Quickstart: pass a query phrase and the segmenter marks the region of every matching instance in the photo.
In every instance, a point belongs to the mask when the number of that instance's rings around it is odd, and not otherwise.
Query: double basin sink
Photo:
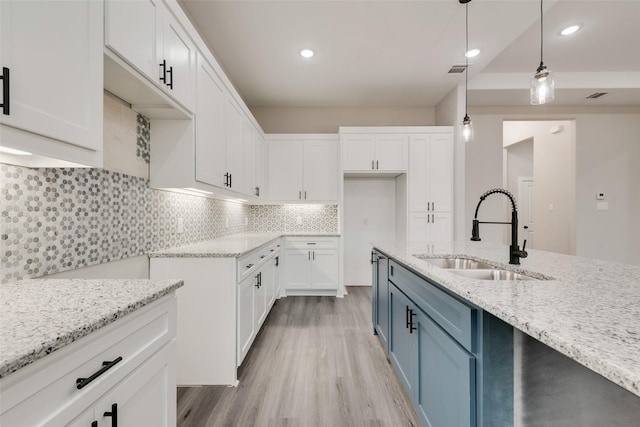
[[[417,255],[415,256],[437,267],[449,270],[453,273],[462,276],[473,279],[484,280],[502,281],[507,280],[537,280],[536,278],[512,271],[499,268],[483,262],[467,258],[432,258],[425,256]]]

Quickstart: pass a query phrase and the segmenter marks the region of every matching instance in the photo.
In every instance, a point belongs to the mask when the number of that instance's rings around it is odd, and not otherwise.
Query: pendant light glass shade
[[[554,99],[554,81],[552,76],[543,62],[543,0],[540,0],[540,64],[530,82],[530,101],[531,105],[541,105],[551,101]]]
[[[466,116],[465,114],[462,125],[462,133],[463,139],[466,143],[467,142],[473,141],[474,137],[474,131],[472,122],[467,114]]]
[[[530,101],[532,105],[541,105],[551,101],[554,99],[554,81],[552,76],[546,66],[541,63],[535,75],[531,78],[530,89]]]

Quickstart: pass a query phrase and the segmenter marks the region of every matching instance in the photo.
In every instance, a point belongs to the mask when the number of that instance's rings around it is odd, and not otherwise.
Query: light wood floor
[[[240,369],[238,387],[211,386],[178,388],[178,427],[247,426],[282,426],[303,427],[326,426],[336,427],[345,426],[419,426],[414,414],[377,338],[372,334],[371,317],[371,287],[350,287],[348,295],[343,299],[328,297],[289,297],[278,300]]]

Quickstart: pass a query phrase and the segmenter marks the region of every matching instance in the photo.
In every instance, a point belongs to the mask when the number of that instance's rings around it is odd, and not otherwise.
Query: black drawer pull
[[[3,82],[3,102],[0,106],[4,115],[10,115],[10,69],[6,67],[2,67],[3,74],[0,78]]]
[[[173,66],[171,66],[170,66],[168,71],[167,69],[167,74],[168,74],[170,78],[168,83],[165,84],[169,87],[169,89],[173,90]]]
[[[251,263],[247,265],[246,268],[249,269],[253,267],[254,265],[255,264]]]
[[[305,244],[310,245],[315,245],[318,243],[316,242],[308,242]]]
[[[264,259],[266,256],[267,255],[262,255],[261,254],[260,259]]]
[[[77,378],[76,382],[78,390],[83,388],[110,369],[122,360],[122,357],[119,357],[112,361],[103,361],[103,367],[99,370],[87,378]]]
[[[409,331],[411,335],[417,328],[418,327],[414,326],[413,318],[416,314],[413,309],[409,309]]]
[[[163,60],[159,65],[161,69],[161,75],[159,79],[160,81],[161,82],[166,84],[166,77],[167,73],[166,64],[166,60]]]
[[[111,423],[111,427],[117,427],[118,421],[118,419],[117,404],[112,404],[111,411],[104,412],[103,416],[106,417],[112,417]]]

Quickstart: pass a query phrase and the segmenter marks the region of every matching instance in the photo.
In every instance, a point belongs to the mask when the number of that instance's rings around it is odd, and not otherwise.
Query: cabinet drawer
[[[59,420],[71,419],[117,383],[156,351],[175,337],[175,296],[170,296],[149,305],[74,342],[65,347],[2,379],[2,414],[0,414],[0,424],[10,426],[31,426],[45,424],[54,416]],[[103,362],[117,360],[120,356],[122,359],[81,389],[77,388],[76,379],[81,378],[88,378],[103,368]]]
[[[260,258],[260,252],[255,251],[237,260],[237,282],[240,283],[247,277],[257,270]]]
[[[420,308],[466,349],[472,352],[476,351],[476,343],[472,332],[476,323],[477,309],[474,308],[451,296],[415,273],[393,261],[389,262],[389,280],[404,292]]]
[[[330,249],[338,247],[338,238],[334,237],[288,237],[285,244],[286,248],[311,250],[314,249]]]

